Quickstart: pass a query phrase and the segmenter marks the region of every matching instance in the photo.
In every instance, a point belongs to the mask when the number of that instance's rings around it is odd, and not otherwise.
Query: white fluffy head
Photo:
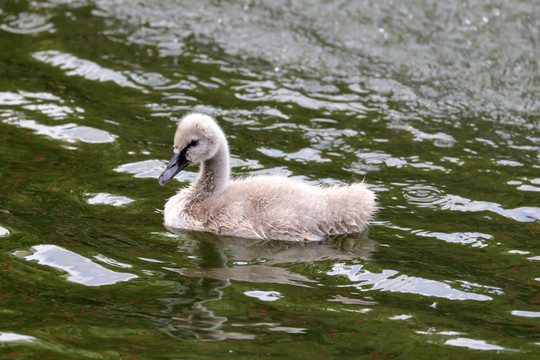
[[[174,141],[174,152],[176,153],[185,149],[185,156],[190,164],[199,163],[213,157],[218,149],[220,144],[223,144],[225,139],[222,130],[213,118],[207,114],[199,113],[189,113],[181,119],[175,134]]]

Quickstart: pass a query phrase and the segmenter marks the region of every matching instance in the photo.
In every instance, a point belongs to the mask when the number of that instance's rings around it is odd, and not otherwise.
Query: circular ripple
[[[432,186],[426,185],[413,185],[405,188],[403,195],[408,202],[417,206],[422,207],[430,207],[439,203],[442,201],[441,196],[441,191],[436,188]]]

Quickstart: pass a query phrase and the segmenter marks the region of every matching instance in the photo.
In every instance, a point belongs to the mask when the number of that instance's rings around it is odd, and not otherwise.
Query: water
[[[539,307],[540,151],[540,8],[536,1],[418,2],[320,1],[51,1],[0,1],[0,153],[2,176],[0,192],[0,355],[6,358],[204,359],[273,357],[292,358],[528,358],[540,355]],[[170,157],[175,122],[190,109],[213,113],[228,135],[235,174],[271,173],[297,177],[313,183],[339,184],[365,180],[378,195],[381,208],[368,233],[333,237],[322,243],[264,242],[168,229],[163,226],[161,210],[167,197],[197,176],[197,168],[187,169],[177,181],[160,188],[156,179]]]

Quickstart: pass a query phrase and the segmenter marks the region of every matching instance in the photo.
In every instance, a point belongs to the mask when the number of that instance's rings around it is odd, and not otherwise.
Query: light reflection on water
[[[130,280],[136,278],[136,275],[128,273],[121,273],[110,270],[96,263],[85,257],[70,251],[54,245],[35,245],[30,249],[31,255],[26,255],[21,251],[15,253],[15,255],[23,258],[29,261],[37,261],[38,264],[52,267],[69,273],[67,280],[88,286],[97,286],[108,285]]]
[[[527,311],[517,310],[513,310],[511,313],[516,316],[532,318],[540,318],[540,312],[536,311]]]
[[[103,204],[116,206],[120,206],[128,204],[135,200],[128,198],[124,196],[113,195],[108,193],[98,193],[96,194],[90,193],[85,195],[92,196],[86,200],[90,205],[99,204]]]
[[[540,219],[540,207],[531,206],[527,206],[510,209],[504,209],[501,205],[494,202],[473,200],[456,195],[449,194],[443,195],[443,192],[431,185],[411,185],[404,188],[404,197],[409,203],[421,208],[425,207],[435,209],[469,212],[491,212],[519,222],[533,222]]]
[[[410,232],[418,236],[429,237],[435,238],[450,243],[457,243],[465,245],[469,245],[473,247],[485,247],[489,245],[485,240],[493,239],[492,235],[475,232],[460,232],[450,233],[434,232],[418,230],[414,230]]]
[[[443,210],[449,210],[469,212],[478,212],[489,211],[513,220],[520,222],[533,222],[540,219],[540,207],[528,206],[520,207],[512,209],[505,209],[499,204],[492,202],[471,200],[455,195],[447,195],[440,200],[440,208]]]
[[[254,290],[252,291],[248,291],[244,292],[244,295],[251,297],[253,297],[263,301],[274,301],[279,300],[282,296],[279,292],[275,291],[266,291]]]
[[[5,237],[9,235],[10,233],[11,232],[7,229],[1,226],[0,227],[0,237]]]
[[[47,136],[51,138],[73,143],[77,141],[88,143],[109,143],[114,141],[118,136],[109,133],[109,132],[91,127],[78,125],[73,123],[69,123],[61,125],[51,126],[44,125],[39,123],[34,120],[22,119],[17,116],[4,118],[3,122],[20,127],[33,130],[36,134]]]
[[[355,284],[347,285],[339,285],[345,287],[353,287],[362,291],[370,291],[375,290],[406,293],[426,296],[441,297],[453,300],[468,300],[485,301],[492,300],[492,297],[485,295],[465,292],[453,288],[449,285],[445,283],[433,280],[416,277],[412,277],[405,275],[398,275],[400,272],[393,270],[384,270],[380,273],[373,273],[367,270],[362,270],[363,265],[356,265],[350,266],[343,263],[335,263],[328,275],[334,276],[339,275],[344,275]]]
[[[59,125],[46,125],[26,117],[24,110],[40,113],[55,120],[60,120],[77,118],[78,121],[83,120],[84,109],[76,106],[71,107],[66,105],[64,100],[52,94],[46,93],[37,93],[22,91],[16,92],[0,92],[0,115],[2,122],[22,128],[30,129],[39,135],[44,135],[54,139],[61,140],[73,143],[79,141],[87,143],[107,143],[114,142],[117,136],[106,131],[88,126],[82,126],[75,123],[66,123]],[[17,106],[21,106],[19,111],[15,110]]]
[[[22,12],[15,16],[9,16],[4,19],[4,23],[0,24],[0,29],[12,33],[22,35],[36,34],[42,32],[47,31],[52,33],[55,32],[53,24],[49,20],[49,16],[45,16],[40,14],[26,12]]]
[[[23,342],[33,342],[37,341],[36,337],[6,332],[0,332],[0,343],[4,343]]]
[[[71,107],[64,105],[65,101],[62,99],[52,94],[46,93],[35,93],[23,91],[16,92],[0,92],[0,105],[14,107],[12,106],[23,105],[21,109],[37,111],[56,120],[62,120],[67,118],[76,116],[80,119],[83,118],[80,114],[84,113],[84,109],[77,107]],[[11,109],[7,108],[3,112],[7,114],[14,114]]]
[[[72,55],[59,52],[55,50],[48,50],[34,53],[33,57],[41,61],[60,68],[63,70],[67,70],[65,75],[74,76],[81,76],[89,80],[106,82],[107,81],[112,81],[120,86],[133,88],[139,90],[143,90],[143,88],[130,81],[127,76],[119,72],[104,68],[93,62],[88,60],[80,59]]]
[[[460,347],[464,347],[476,350],[493,351],[510,350],[500,346],[487,343],[486,341],[459,337],[461,338],[450,339],[445,341],[445,345],[448,345]]]

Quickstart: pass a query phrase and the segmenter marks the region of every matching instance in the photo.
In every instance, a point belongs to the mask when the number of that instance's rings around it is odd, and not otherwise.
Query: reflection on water
[[[123,87],[130,87],[135,89],[142,90],[142,88],[132,82],[123,74],[100,66],[92,61],[80,59],[72,55],[53,50],[35,52],[32,56],[36,59],[54,66],[59,67],[63,70],[69,70],[65,73],[70,76],[81,76],[89,80],[95,80],[104,82],[111,81]]]
[[[89,259],[73,252],[54,245],[35,245],[30,249],[31,255],[27,255],[22,251],[14,252],[15,255],[29,261],[35,260],[38,264],[52,267],[69,273],[67,280],[88,286],[96,286],[107,285],[132,279],[137,278],[135,274],[115,272],[95,263]]]
[[[520,222],[532,222],[540,219],[540,207],[526,206],[513,209],[505,209],[499,204],[493,202],[483,201],[477,201],[464,198],[460,196],[452,195],[446,195],[440,202],[442,210],[450,210],[470,212],[478,212],[489,211],[514,220]]]
[[[93,256],[95,259],[106,264],[117,267],[122,268],[132,268],[133,266],[129,264],[122,263],[114,259],[108,257],[101,254],[100,254]]]
[[[10,233],[11,232],[7,229],[1,226],[0,227],[0,237],[5,237],[9,235]]]
[[[168,228],[171,231],[178,235],[179,245],[179,250],[195,254],[202,248],[212,250],[216,257],[223,260],[218,263],[219,267],[229,263],[242,265],[246,263],[253,264],[254,260],[258,264],[268,264],[272,265],[295,262],[312,262],[322,260],[337,260],[358,259],[369,260],[376,247],[375,242],[367,237],[359,234],[336,236],[324,242],[300,242],[266,241],[220,236],[202,232],[197,232]]]
[[[0,343],[24,342],[34,342],[38,340],[35,337],[13,333],[5,332],[0,332]]]
[[[74,142],[79,141],[87,143],[106,143],[113,142],[117,136],[102,130],[86,126],[81,126],[71,123],[54,126],[49,126],[40,124],[33,120],[29,120],[16,116],[4,118],[3,122],[25,128],[33,130],[39,135],[44,135],[52,138],[69,142]]]
[[[532,222],[540,219],[540,207],[531,206],[527,206],[510,209],[504,209],[501,205],[494,202],[471,200],[458,195],[447,194],[443,196],[442,191],[433,186],[427,185],[412,185],[404,188],[404,197],[409,203],[414,205],[419,208],[426,207],[444,210],[448,210],[468,212],[491,212],[519,222]]]
[[[162,173],[166,166],[166,161],[156,160],[146,160],[142,161],[133,163],[129,163],[121,165],[114,169],[115,171],[120,172],[126,172],[132,174],[136,177],[141,178],[158,178],[161,173]]]
[[[113,195],[108,193],[99,193],[95,194],[91,193],[85,194],[92,197],[87,199],[87,202],[92,205],[97,204],[103,204],[116,206],[120,206],[128,204],[134,201],[134,200],[124,196]]]
[[[438,281],[404,275],[398,275],[400,272],[393,270],[384,270],[380,273],[374,273],[367,270],[362,270],[363,265],[355,265],[351,266],[340,263],[335,263],[327,275],[345,275],[353,284],[340,286],[353,287],[362,291],[371,291],[375,290],[406,293],[421,295],[426,296],[441,297],[453,300],[468,300],[485,301],[492,300],[492,297],[485,295],[465,292],[452,288],[449,284]]]
[[[192,255],[198,265],[198,269],[191,269],[196,272],[192,274],[182,271],[190,269],[180,269],[165,266],[163,269],[194,278],[196,284],[187,295],[185,289],[180,290],[176,299],[172,293],[166,299],[161,299],[167,306],[167,314],[178,314],[169,319],[164,318],[160,321],[167,324],[159,327],[160,330],[172,337],[183,340],[215,340],[238,339],[252,339],[256,336],[250,334],[223,330],[223,324],[229,319],[217,315],[212,311],[208,309],[207,304],[216,301],[223,300],[223,289],[231,284],[231,277],[220,275],[221,270],[226,270],[227,257],[224,253],[216,248],[212,242],[199,242],[192,239],[189,246],[188,253]],[[204,270],[209,268],[218,270],[214,272]]]
[[[182,310],[187,316],[179,319],[175,317],[163,331],[172,336],[183,339],[215,340],[222,339],[247,339],[255,337],[248,333],[228,332],[221,329],[227,318],[217,316],[207,308],[206,304],[215,301],[222,300],[223,290],[234,282],[248,282],[256,287],[262,284],[272,284],[291,285],[303,287],[312,287],[317,285],[317,281],[283,267],[276,266],[280,264],[311,262],[332,259],[368,259],[375,248],[375,244],[367,238],[350,236],[340,236],[326,243],[294,243],[274,241],[264,241],[227,237],[175,229],[169,229],[178,234],[179,251],[191,254],[198,266],[194,268],[174,268],[166,265],[163,269],[198,280],[205,287],[205,291],[196,290],[195,302],[189,301],[189,308]],[[246,290],[244,296],[271,303],[284,297],[278,290]],[[294,333],[303,333],[305,329],[292,329],[271,324],[269,330]],[[165,300],[169,306],[175,304],[185,304],[186,299],[183,293],[176,301],[170,298]],[[235,324],[246,329],[254,325],[246,325]]]
[[[252,291],[248,291],[244,292],[244,295],[251,297],[253,297],[263,301],[275,301],[281,298],[282,298],[282,296],[279,292],[275,291],[265,291],[256,290]]]
[[[511,313],[516,316],[525,317],[536,318],[540,318],[540,312],[530,311],[513,310]]]
[[[66,101],[52,94],[43,92],[39,93],[22,91],[16,92],[0,92],[0,117],[4,123],[19,127],[33,130],[37,135],[44,135],[54,139],[61,140],[73,143],[77,141],[88,143],[107,143],[114,142],[117,136],[106,131],[88,126],[83,126],[73,123],[67,123],[59,125],[46,125],[31,119],[27,119],[24,110],[40,113],[55,120],[61,120],[69,118],[78,118],[78,120],[84,119],[83,114],[85,109],[75,106],[72,107],[65,105]],[[14,110],[20,105],[20,111]]]
[[[56,126],[47,126],[39,124],[32,120],[20,120],[13,123],[21,127],[31,129],[40,135],[45,135],[55,139],[64,140],[70,142],[77,140],[88,143],[104,143],[113,142],[116,136],[112,135],[105,131],[85,126],[79,126],[75,124],[67,124]]]
[[[450,243],[457,243],[465,245],[469,245],[473,247],[485,247],[489,245],[485,240],[493,239],[492,235],[474,232],[460,232],[452,233],[432,232],[419,230],[415,230],[410,232],[418,236],[429,237],[435,238]]]
[[[264,283],[285,284],[299,286],[306,286],[313,281],[303,275],[292,273],[288,270],[264,265],[247,265],[243,266],[238,266],[231,268],[205,269],[196,269],[186,268],[182,269],[164,268],[182,275],[192,277],[200,277],[248,282],[257,283]]]
[[[490,344],[483,340],[478,340],[459,337],[461,338],[449,339],[443,344],[460,347],[465,347],[470,349],[479,350],[485,350],[489,351],[496,350],[498,351],[503,350],[510,350],[503,347],[496,345]]]
[[[19,91],[18,93],[12,92],[0,92],[0,105],[14,107],[12,106],[23,105],[21,109],[36,111],[56,120],[60,120],[77,115],[77,117],[82,118],[81,113],[85,113],[83,109],[79,107],[73,107],[66,106],[64,100],[54,95],[47,93],[35,93],[23,91]],[[9,116],[15,112],[8,108],[2,110],[2,116],[5,117]]]
[[[36,13],[22,12],[14,16],[7,16],[2,24],[0,24],[0,29],[11,33],[23,35],[34,34],[46,31],[53,33],[55,31],[54,26],[49,20],[50,16],[46,16]]]
[[[192,254],[206,265],[200,268],[186,268],[180,269],[170,268],[166,269],[189,276],[262,283],[290,284],[298,286],[311,286],[315,281],[305,276],[275,265],[299,262],[314,262],[322,260],[347,259],[368,259],[376,247],[372,240],[365,238],[356,238],[352,236],[337,237],[326,243],[310,242],[295,242],[263,241],[217,236],[205,233],[199,233],[175,229],[169,229],[179,234],[179,251],[186,252]]]

